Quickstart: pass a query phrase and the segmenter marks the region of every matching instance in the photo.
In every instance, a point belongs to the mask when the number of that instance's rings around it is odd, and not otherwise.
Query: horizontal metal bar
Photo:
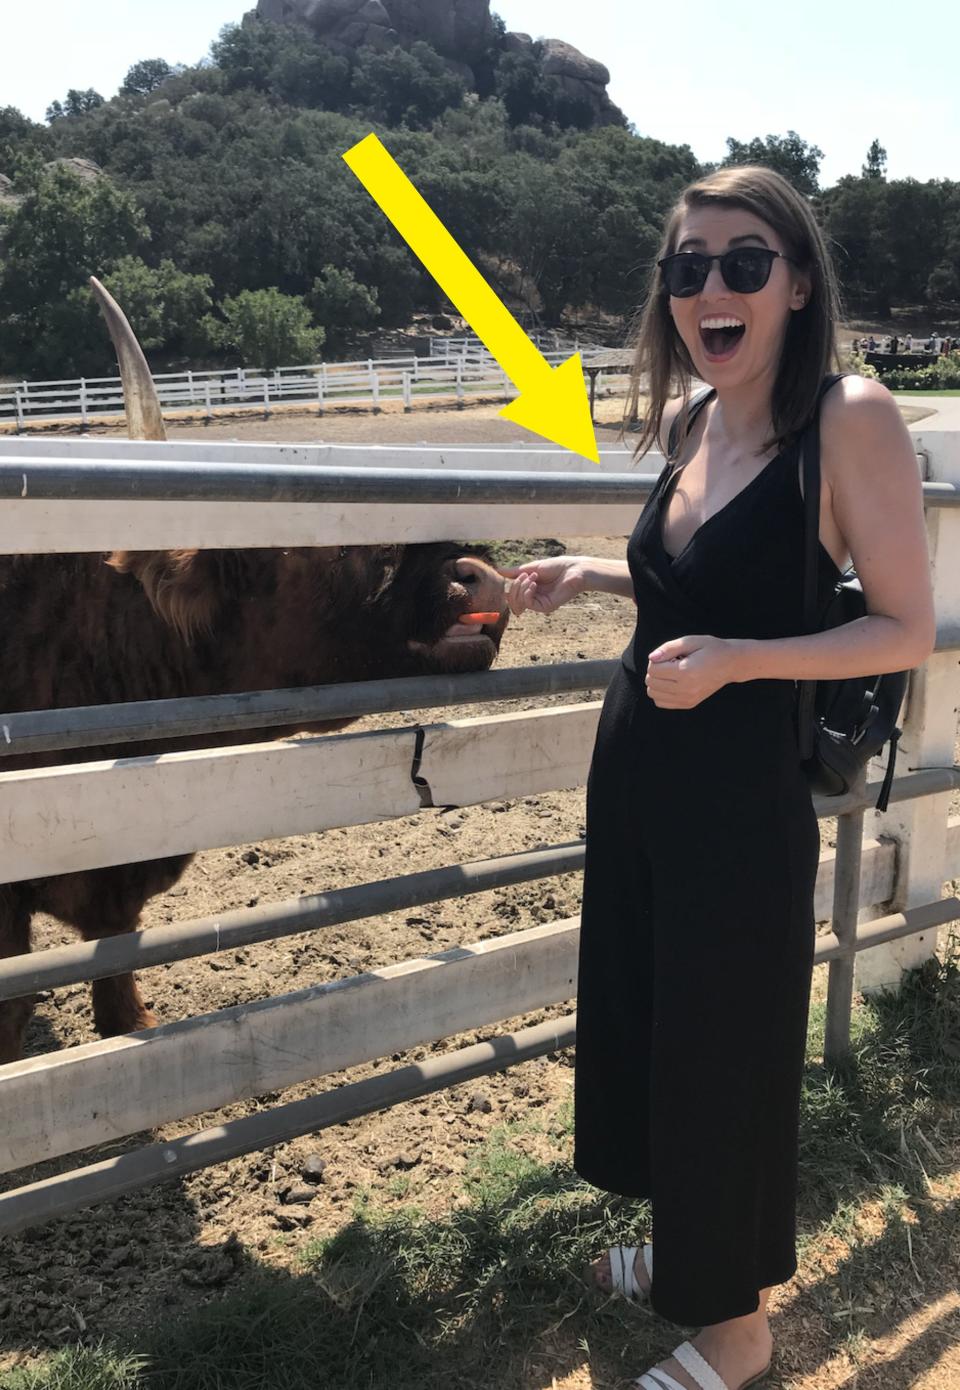
[[[943,899],[909,908],[899,912],[875,919],[859,926],[852,948],[854,954],[905,937],[936,929],[960,919],[960,897],[951,896]],[[818,939],[815,954],[815,964],[844,958],[850,952],[834,932],[829,932]]]
[[[606,688],[618,665],[617,658],[501,669],[467,675],[414,677],[211,696],[193,697],[7,713],[0,713],[0,770],[3,758],[78,748],[323,722],[412,709],[424,710],[459,704]],[[960,651],[960,624],[950,623],[938,627],[935,653]]]
[[[645,497],[656,483],[656,474],[574,472],[570,473],[420,469],[334,468],[260,463],[246,465],[145,462],[133,464],[109,460],[4,459],[0,452],[0,500],[211,501],[324,503],[405,502],[425,505],[450,502],[522,504],[563,503],[616,503]],[[925,502],[938,506],[960,506],[960,486],[938,482],[922,484]]]
[[[397,1069],[186,1136],[150,1145],[96,1164],[0,1194],[0,1233],[11,1235],[38,1224],[151,1185],[172,1180],[253,1151],[315,1133],[405,1101],[413,1100],[575,1045],[576,1014],[569,1015]]]
[[[453,705],[606,688],[619,663],[617,658],[502,669],[463,675],[434,675],[277,690],[0,714],[0,771],[3,757],[112,744],[194,736],[230,731],[303,725],[412,709],[423,710]]]
[[[889,803],[904,801],[960,790],[960,766],[917,769],[904,776],[895,777],[890,790]],[[862,795],[854,794],[843,796],[813,796],[813,804],[818,818],[838,817],[855,810],[875,808],[880,782],[866,783],[865,791]]]
[[[231,911],[213,917],[177,924],[161,925],[129,934],[63,946],[36,953],[9,957],[0,961],[0,1001],[84,981],[98,979],[199,956],[233,950],[256,943],[355,921],[387,913],[580,870],[585,854],[583,841],[564,844],[390,878],[256,908]]]
[[[0,453],[0,501],[67,500],[146,502],[150,501],[332,503],[504,503],[537,505],[550,503],[613,503],[637,500],[650,492],[657,479],[653,474],[416,469],[334,468],[259,463],[246,465],[142,462],[39,460],[4,461]]]

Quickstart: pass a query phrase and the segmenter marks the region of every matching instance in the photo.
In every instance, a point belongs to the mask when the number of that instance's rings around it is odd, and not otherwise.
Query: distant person
[[[857,355],[860,351],[860,339],[855,337],[852,341],[852,352]]]
[[[877,347],[877,344],[873,334],[870,334],[868,342],[868,350],[875,351]]]
[[[897,354],[899,347],[899,340],[896,334],[892,334],[890,340],[890,352],[893,354]]]
[[[765,1311],[769,1292],[795,1273],[799,1114],[811,975],[816,942],[814,892],[820,848],[817,817],[796,745],[792,684],[805,676],[828,680],[922,665],[933,648],[934,618],[920,476],[911,439],[890,393],[875,379],[836,374],[838,299],[828,248],[807,199],[770,168],[732,165],[684,189],[668,218],[641,322],[631,394],[653,382],[636,456],[658,447],[666,460],[620,560],[574,555],[528,561],[510,570],[509,609],[539,618],[589,590],[634,602],[635,626],[606,692],[589,771],[577,989],[573,1169],[605,1192],[651,1201],[656,1246],[613,1246],[591,1266],[596,1285],[648,1303],[663,1318],[700,1331],[636,1384],[648,1390],[742,1390],[769,1370],[773,1341]],[[851,554],[872,615],[856,620],[857,650],[838,629],[802,636],[802,506],[797,462],[806,427],[820,420],[824,510],[818,588],[822,604]],[[872,484],[886,503],[867,514],[857,504]],[[743,555],[770,582],[742,582]]]
[[[913,343],[912,334],[908,333],[904,340],[904,352],[909,353],[913,350]]]

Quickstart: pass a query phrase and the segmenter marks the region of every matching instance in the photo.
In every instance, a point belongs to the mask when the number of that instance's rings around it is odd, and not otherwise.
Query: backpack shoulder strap
[[[803,473],[804,516],[803,611],[804,629],[808,634],[817,630],[817,607],[819,567],[819,527],[821,482],[820,459],[820,412],[824,396],[846,374],[834,373],[825,377],[819,390],[813,416],[800,436],[800,448]],[[814,738],[813,713],[816,681],[800,681],[798,713],[801,756],[805,759],[812,755]]]
[[[846,374],[834,373],[825,377],[819,390],[813,416],[799,438],[802,459],[805,525],[804,568],[804,622],[807,632],[815,631],[817,590],[821,478],[820,463],[820,413],[824,396]]]

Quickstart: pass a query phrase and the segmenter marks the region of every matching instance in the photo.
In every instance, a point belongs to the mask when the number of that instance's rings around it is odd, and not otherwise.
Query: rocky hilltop
[[[357,48],[364,45],[384,49],[421,40],[427,42],[473,85],[472,65],[488,59],[495,50],[526,53],[536,59],[544,76],[554,79],[568,96],[588,102],[597,124],[622,123],[623,117],[606,92],[610,77],[607,67],[557,38],[534,41],[528,33],[503,33],[490,13],[490,0],[259,0],[255,16],[265,20],[303,26],[316,38],[335,48]]]

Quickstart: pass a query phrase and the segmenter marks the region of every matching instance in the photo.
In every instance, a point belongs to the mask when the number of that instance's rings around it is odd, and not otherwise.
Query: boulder
[[[534,41],[528,33],[512,32],[501,39],[487,0],[258,0],[257,10],[247,17],[298,25],[335,49],[348,50],[367,45],[382,50],[399,43],[406,47],[419,40],[429,43],[466,82],[471,90],[476,84],[473,68],[498,45],[508,52],[528,53],[539,58],[544,75],[553,78],[569,96],[587,101],[598,125],[624,120],[605,92],[610,79],[608,68],[559,38]]]
[[[304,25],[317,37],[331,43],[355,47],[365,43],[383,48],[395,42],[426,41],[442,55],[464,65],[481,56],[496,38],[496,31],[490,11],[489,0],[258,0],[257,17],[271,21]]]
[[[106,177],[103,170],[94,161],[81,157],[64,157],[49,162],[45,165],[46,169],[51,170],[58,167],[64,168],[84,182],[92,182]]]
[[[530,53],[533,48],[533,41],[531,35],[517,31],[506,33],[504,41],[504,45],[507,52],[516,53]]]
[[[551,75],[572,80],[605,89],[610,81],[609,70],[601,63],[588,57],[573,46],[559,39],[546,39],[541,41],[542,66],[545,75]]]
[[[544,75],[554,79],[568,96],[588,103],[595,123],[601,125],[622,123],[623,116],[619,109],[611,102],[606,90],[610,80],[609,70],[599,61],[589,58],[573,46],[559,39],[544,39],[538,45]]]
[[[427,41],[443,55],[469,64],[477,60],[495,40],[496,34],[490,10],[489,0],[385,0],[395,27],[402,36]]]
[[[294,23],[307,28],[316,38],[356,48],[366,43],[378,48],[388,47],[397,39],[389,14],[381,0],[259,0],[256,13],[260,18],[280,23]]]

